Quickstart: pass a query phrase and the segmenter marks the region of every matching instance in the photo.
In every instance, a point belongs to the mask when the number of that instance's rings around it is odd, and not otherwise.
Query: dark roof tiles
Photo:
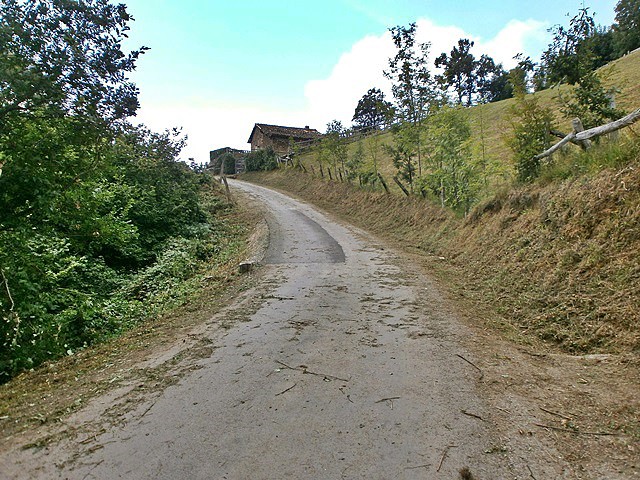
[[[255,131],[258,129],[264,134],[271,137],[274,136],[287,137],[287,138],[291,137],[298,140],[315,139],[323,135],[315,129],[308,128],[290,127],[256,123],[249,138],[248,143],[251,143]]]

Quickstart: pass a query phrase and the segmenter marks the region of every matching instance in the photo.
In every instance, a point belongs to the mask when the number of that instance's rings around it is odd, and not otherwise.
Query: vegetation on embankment
[[[0,384],[51,359],[76,355],[79,351],[108,339],[181,304],[200,289],[203,272],[233,256],[244,242],[236,223],[223,220],[229,206],[222,191],[216,190],[212,178],[177,160],[186,140],[177,128],[159,133],[129,122],[139,106],[137,87],[128,79],[145,47],[129,52],[123,46],[132,19],[124,5],[113,5],[107,0],[85,2],[0,2],[0,217]]]
[[[292,193],[342,217],[360,227],[389,239],[405,249],[423,254],[426,262],[457,293],[489,307],[507,322],[523,341],[542,340],[565,351],[579,353],[614,352],[637,352],[640,348],[640,180],[640,143],[637,138],[618,145],[597,147],[594,152],[568,157],[556,167],[554,179],[506,190],[480,205],[465,219],[418,197],[409,198],[356,188],[348,183],[332,182],[292,170],[246,174],[245,179]],[[572,174],[560,180],[563,165]]]
[[[506,100],[478,105],[464,110],[471,129],[470,145],[471,151],[477,162],[485,166],[483,183],[477,191],[478,200],[489,198],[510,185],[516,174],[515,169],[514,152],[509,148],[508,141],[513,133],[512,118],[517,99],[511,98]],[[640,49],[624,56],[597,70],[604,86],[616,92],[615,98],[617,106],[629,113],[640,105],[640,82],[637,74],[640,70]],[[366,135],[361,141],[364,161],[363,170],[371,171],[377,169],[382,175],[393,193],[403,195],[402,191],[391,179],[398,174],[387,146],[391,146],[394,142],[392,133],[388,130]],[[566,134],[572,130],[571,117],[561,113],[560,109],[563,104],[562,97],[566,98],[572,88],[567,85],[562,85],[536,92],[528,97],[537,99],[539,106],[550,110],[555,127]],[[309,171],[314,170],[319,173],[319,165],[324,163],[325,170],[327,165],[321,148],[302,151],[300,161]],[[359,147],[359,142],[352,141],[346,144],[346,157],[352,159]]]

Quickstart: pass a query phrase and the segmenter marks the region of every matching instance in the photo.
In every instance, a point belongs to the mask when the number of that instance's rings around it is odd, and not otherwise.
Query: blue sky
[[[318,3],[282,0],[123,0],[134,18],[126,47],[135,48],[143,45],[152,48],[139,60],[137,70],[132,77],[140,89],[141,108],[137,120],[157,130],[181,125],[190,139],[182,157],[202,162],[208,161],[208,151],[220,147],[248,148],[246,141],[255,122],[300,126],[309,125],[323,132],[327,122],[335,118],[348,125],[358,100],[371,87],[388,88],[381,74],[393,52],[387,31],[389,27],[418,21],[418,40],[432,42],[432,59],[444,51],[449,51],[458,38],[469,37],[476,41],[475,54],[487,53],[508,67],[513,55],[522,51],[536,59],[550,41],[547,29],[554,24],[567,24],[567,13],[574,15],[584,2],[576,0],[498,1],[395,0],[326,0]],[[596,21],[604,26],[613,23],[616,0],[585,0],[584,4],[597,14]]]

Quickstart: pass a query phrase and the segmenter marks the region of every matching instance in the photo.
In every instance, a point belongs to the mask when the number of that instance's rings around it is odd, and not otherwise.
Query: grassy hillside
[[[503,101],[476,106],[467,110],[472,129],[473,148],[476,155],[480,156],[484,154],[488,160],[498,166],[490,175],[489,188],[484,196],[490,196],[512,180],[514,171],[511,151],[504,141],[511,134],[510,111],[515,102],[514,98]],[[627,111],[640,107],[640,49],[601,68],[605,86],[619,89],[616,100],[618,106]],[[363,140],[367,164],[371,165],[371,148],[377,149],[377,157],[378,169],[387,180],[394,193],[401,194],[400,190],[391,180],[396,171],[389,156],[384,150],[383,145],[393,143],[390,132],[383,132]],[[561,92],[568,92],[569,88],[565,86],[534,93],[540,103],[554,111],[556,124],[559,129],[568,133],[571,129],[571,119],[564,117],[559,111],[560,102],[558,97]],[[317,161],[317,153],[311,152],[302,157],[303,164],[314,165]],[[356,146],[353,142],[349,147],[350,155],[355,150]]]
[[[551,183],[518,188],[497,196],[479,206],[467,219],[459,219],[449,211],[416,197],[410,198],[353,188],[345,183],[331,182],[291,170],[258,175],[253,173],[244,178],[290,192],[339,215],[363,228],[385,237],[407,250],[418,253],[429,270],[440,275],[440,279],[460,295],[487,306],[499,315],[502,326],[525,343],[543,341],[564,351],[575,353],[628,353],[640,351],[640,204],[640,143],[637,139],[626,146],[617,166]]]

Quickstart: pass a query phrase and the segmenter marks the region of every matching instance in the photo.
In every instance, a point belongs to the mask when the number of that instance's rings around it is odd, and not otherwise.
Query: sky
[[[460,38],[469,38],[476,43],[471,51],[477,58],[485,52],[508,69],[514,65],[513,56],[521,52],[536,60],[551,41],[550,26],[564,24],[584,6],[595,12],[596,23],[608,26],[614,22],[616,0],[485,0],[481,1],[419,0],[334,0],[312,1],[272,0],[113,0],[125,3],[134,19],[124,47],[130,50],[144,46],[151,47],[139,60],[131,78],[139,88],[141,108],[132,123],[143,123],[154,130],[181,127],[189,139],[180,159],[207,163],[210,150],[225,147],[250,149],[247,140],[255,123],[315,128],[323,133],[328,122],[336,119],[349,126],[358,101],[371,87],[381,88],[390,98],[390,86],[382,74],[395,51],[388,31],[390,27],[417,22],[417,41],[431,43],[431,61],[443,52],[449,52]]]

